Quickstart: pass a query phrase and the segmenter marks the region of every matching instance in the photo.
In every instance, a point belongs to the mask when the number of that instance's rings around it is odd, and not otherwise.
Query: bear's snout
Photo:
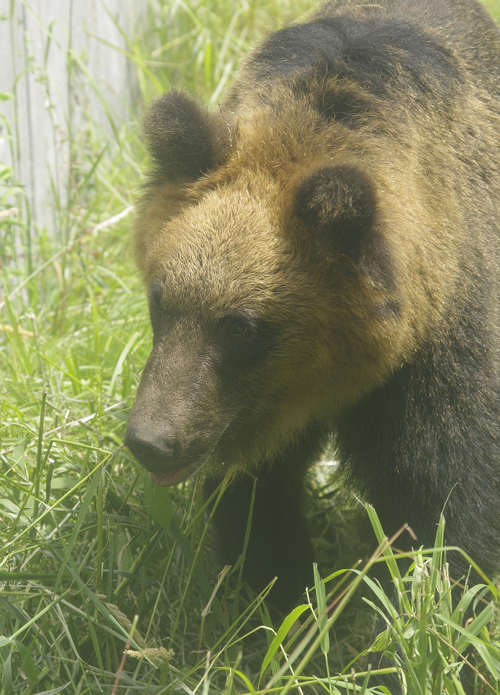
[[[162,472],[170,469],[177,468],[178,463],[181,456],[182,448],[180,442],[168,437],[168,435],[161,435],[154,432],[148,427],[139,423],[129,422],[124,442],[142,466],[151,472]]]

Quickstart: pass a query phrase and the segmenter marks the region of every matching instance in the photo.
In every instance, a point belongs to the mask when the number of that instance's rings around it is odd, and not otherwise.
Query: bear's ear
[[[150,105],[143,120],[143,127],[147,140],[148,148],[156,169],[155,174],[157,179],[175,182],[180,179],[195,180],[215,167],[223,158],[229,147],[229,136],[228,127],[219,114],[210,114],[194,100],[182,92],[175,90],[161,96]]]
[[[299,218],[305,223],[320,245],[324,248],[334,248],[355,257],[359,257],[363,244],[373,227],[376,213],[376,205],[374,191],[368,176],[356,168],[349,166],[328,166],[317,169],[304,178],[296,189],[295,200],[295,211]]]

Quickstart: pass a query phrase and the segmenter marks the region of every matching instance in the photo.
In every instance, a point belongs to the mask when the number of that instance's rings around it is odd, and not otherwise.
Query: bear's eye
[[[148,293],[149,312],[153,334],[156,335],[164,326],[164,322],[166,313],[166,309],[164,301],[164,294],[162,282],[158,281],[153,282]]]
[[[241,338],[249,339],[256,333],[257,327],[255,317],[238,315],[233,315],[231,316],[227,316],[221,320],[217,328],[217,335],[225,341],[231,341],[238,340]]]
[[[155,281],[151,286],[148,293],[149,302],[150,306],[158,311],[162,311],[163,307],[162,305],[163,291],[162,285],[159,281]]]
[[[265,358],[275,343],[277,331],[261,317],[248,311],[240,311],[240,312],[227,315],[220,320],[217,325],[213,343],[215,362],[222,378],[234,378],[237,374],[241,375],[244,370],[256,365]]]
[[[230,328],[230,334],[236,336],[245,335],[249,330],[249,324],[242,320],[234,320]]]

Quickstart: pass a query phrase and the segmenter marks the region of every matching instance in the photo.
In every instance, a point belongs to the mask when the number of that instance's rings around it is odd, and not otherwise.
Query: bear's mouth
[[[198,470],[198,465],[188,467],[173,471],[162,472],[158,473],[154,472],[150,472],[151,479],[158,485],[162,487],[168,487],[175,486],[189,477]]]
[[[159,471],[161,472],[150,471],[150,477],[156,484],[162,487],[169,487],[174,486],[182,482],[202,468],[206,465],[217,447],[222,436],[229,426],[229,422],[224,428],[219,436],[209,450],[209,451],[202,456],[201,460],[188,466],[169,471]]]
[[[128,429],[124,441],[142,467],[148,471],[153,482],[162,487],[169,487],[174,486],[182,482],[204,467],[212,456],[223,436],[231,423],[230,419],[221,429],[217,436],[212,441],[209,447],[201,445],[191,448],[190,455],[180,456],[176,466],[163,452],[150,441],[145,440],[145,445],[140,438],[136,437],[133,429]]]

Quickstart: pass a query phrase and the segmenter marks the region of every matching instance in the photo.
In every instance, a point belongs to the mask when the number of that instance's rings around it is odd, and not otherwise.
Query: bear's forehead
[[[224,311],[227,306],[261,305],[272,300],[279,292],[297,263],[289,239],[263,202],[254,198],[248,191],[228,187],[222,190],[210,192],[198,205],[190,206],[186,211],[170,220],[158,231],[150,247],[148,276],[152,279],[150,285],[162,286],[166,303],[200,306],[205,305],[211,309]]]
[[[184,272],[188,269],[201,277],[207,272],[225,272],[231,274],[231,270],[239,272],[250,265],[267,267],[280,252],[279,232],[273,225],[262,208],[257,205],[242,205],[238,199],[230,195],[210,196],[208,200],[190,208],[183,214],[169,221],[160,229],[154,242],[154,265],[163,267],[164,272]]]

